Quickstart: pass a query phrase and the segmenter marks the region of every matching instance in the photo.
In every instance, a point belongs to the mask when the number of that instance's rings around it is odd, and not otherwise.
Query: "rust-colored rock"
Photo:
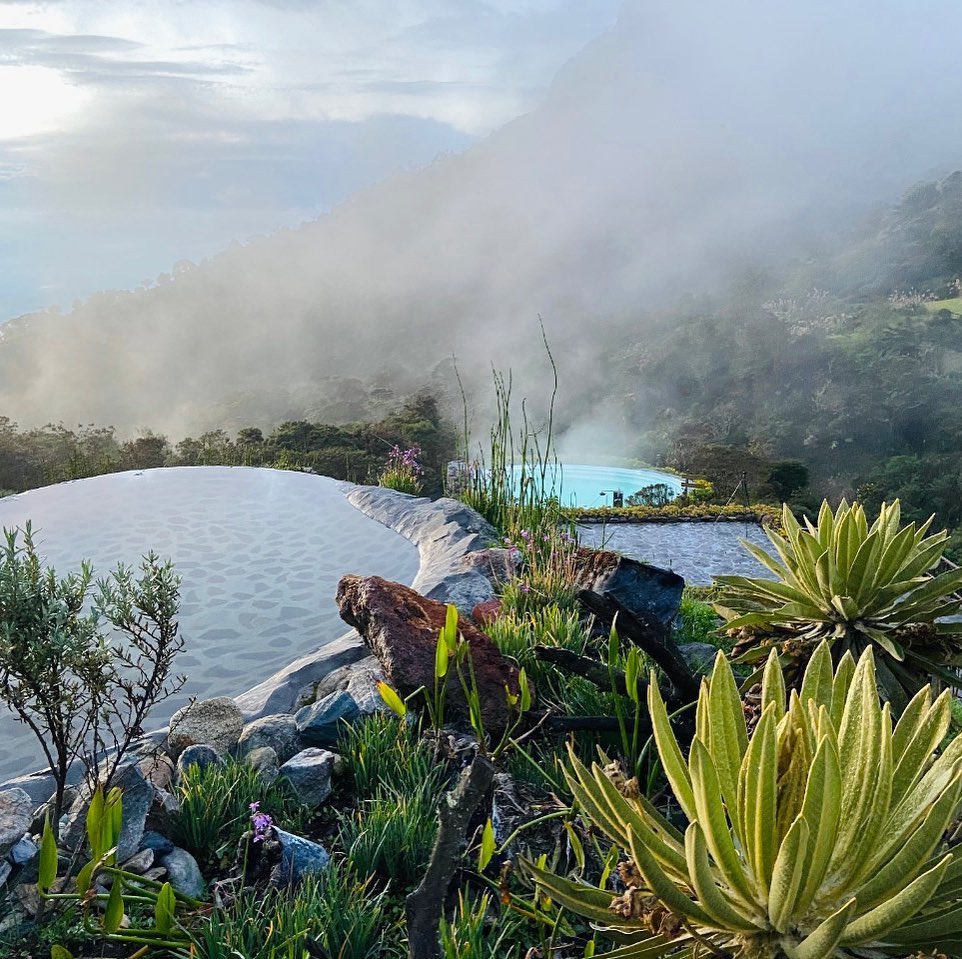
[[[433,692],[435,655],[439,632],[445,624],[446,604],[426,598],[409,587],[374,576],[366,578],[347,574],[339,582],[336,598],[342,619],[357,630],[379,661],[386,676],[402,696],[406,697],[422,687]],[[505,687],[518,694],[517,669],[502,656],[492,640],[467,619],[459,618],[458,629],[469,644],[486,729],[490,731],[504,730],[509,718]],[[452,663],[447,678],[446,717],[454,721],[468,721],[468,706]]]
[[[495,621],[502,615],[503,609],[503,604],[501,599],[496,597],[477,604],[472,610],[471,617],[479,627],[484,627]]]

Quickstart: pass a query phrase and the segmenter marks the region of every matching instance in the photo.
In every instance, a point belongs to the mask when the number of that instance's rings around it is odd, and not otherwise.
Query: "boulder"
[[[332,792],[331,780],[335,758],[335,754],[325,749],[309,748],[298,753],[280,767],[279,776],[290,783],[299,801],[305,805],[315,808],[321,805]]]
[[[496,620],[501,616],[503,609],[503,604],[501,598],[492,598],[476,605],[472,611],[471,617],[478,626],[483,628]]]
[[[296,727],[304,744],[329,749],[336,749],[344,723],[352,723],[361,718],[361,711],[353,696],[347,690],[334,692],[314,703],[299,710],[295,716]]]
[[[244,727],[244,716],[239,706],[230,697],[218,697],[191,703],[175,712],[171,720],[167,746],[169,754],[175,761],[187,747],[193,745],[208,745],[223,754],[229,753],[237,745],[239,737]]]
[[[167,878],[174,890],[191,898],[198,899],[203,896],[205,887],[204,880],[199,867],[193,856],[185,850],[176,847],[171,851],[160,857],[159,861],[167,873]]]
[[[34,803],[29,794],[20,788],[13,788],[0,792],[0,858],[4,857],[21,841],[31,825],[34,809]]]
[[[191,765],[196,765],[201,771],[209,766],[223,764],[224,758],[218,750],[208,744],[194,744],[186,748],[180,755],[177,761],[177,776],[181,778]]]
[[[707,675],[711,673],[718,649],[707,643],[696,642],[696,643],[683,644],[678,647],[680,653],[691,669],[697,675]]]
[[[587,589],[603,595],[608,594],[628,610],[643,618],[652,618],[666,627],[673,623],[680,610],[684,579],[676,573],[611,552],[579,549],[576,560],[576,584],[582,589]]]
[[[359,665],[351,672],[345,689],[354,699],[361,714],[365,716],[384,711],[388,709],[378,690],[378,683],[386,679],[375,658],[371,656],[370,665]]]
[[[267,746],[274,750],[280,762],[285,762],[301,749],[301,742],[294,716],[287,714],[274,714],[255,720],[244,727],[237,744],[238,755],[243,757],[256,748]]]
[[[274,827],[273,833],[276,840],[281,845],[282,855],[281,860],[274,869],[271,876],[272,882],[280,885],[297,884],[305,875],[320,873],[326,870],[330,862],[330,856],[326,849],[319,844]]]
[[[336,597],[342,619],[356,628],[377,658],[388,679],[404,698],[420,688],[433,689],[436,646],[439,632],[445,624],[446,605],[421,595],[409,587],[377,577],[348,576],[341,578]],[[518,694],[517,669],[503,657],[491,639],[467,619],[459,618],[458,627],[470,649],[486,730],[504,730],[509,718],[505,688]],[[469,715],[466,699],[453,667],[446,677],[446,715],[453,720],[467,721]]]
[[[159,832],[154,830],[149,830],[144,833],[139,846],[141,850],[149,849],[153,851],[156,857],[167,854],[175,848],[173,842]]]
[[[9,856],[10,861],[16,866],[24,866],[33,860],[39,854],[39,848],[36,842],[28,836],[24,836],[20,841],[16,843],[10,851]]]
[[[256,770],[266,785],[272,782],[278,777],[280,766],[276,752],[273,748],[265,746],[252,749],[245,757],[246,763]]]

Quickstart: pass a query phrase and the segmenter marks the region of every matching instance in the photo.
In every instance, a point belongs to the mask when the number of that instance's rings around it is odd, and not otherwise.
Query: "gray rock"
[[[153,851],[156,857],[160,857],[172,851],[175,847],[172,841],[158,831],[153,830],[149,830],[144,833],[140,844],[141,850],[149,849]]]
[[[303,743],[312,746],[331,749],[336,748],[344,723],[350,724],[361,718],[361,711],[353,696],[348,691],[336,691],[313,704],[303,707],[295,716],[296,726]]]
[[[122,868],[126,871],[141,875],[147,872],[153,865],[155,857],[155,851],[148,847],[143,848],[128,860],[122,864]]]
[[[276,752],[272,747],[256,747],[250,751],[245,758],[246,763],[259,772],[262,781],[268,784],[277,779],[280,766]]]
[[[187,747],[193,745],[209,745],[223,754],[229,753],[236,746],[244,724],[244,717],[240,708],[228,697],[219,697],[192,703],[176,712],[171,720],[167,746],[169,754],[176,760]]]
[[[298,753],[280,767],[280,777],[288,779],[299,801],[311,807],[320,806],[328,797],[332,790],[331,781],[336,754],[323,749],[309,748]]]
[[[0,888],[2,888],[6,883],[12,872],[12,867],[10,863],[5,861],[0,861]]]
[[[20,842],[31,825],[34,809],[34,802],[27,792],[19,788],[12,788],[0,792],[0,858],[5,857],[16,844]]]
[[[354,698],[362,715],[368,715],[389,710],[380,694],[377,685],[379,681],[384,681],[385,677],[376,659],[372,656],[370,665],[359,665],[352,672],[344,689]]]
[[[222,764],[224,760],[220,752],[212,746],[205,744],[194,744],[186,748],[180,755],[177,761],[177,775],[181,778],[191,765],[196,765],[201,771],[209,766]]]
[[[238,754],[243,757],[255,748],[267,746],[273,748],[280,762],[285,762],[301,749],[301,742],[294,717],[288,714],[276,714],[257,719],[244,727],[237,745]]]
[[[119,787],[122,793],[122,824],[117,850],[117,861],[124,861],[136,853],[143,837],[148,814],[151,810],[157,790],[135,763],[123,767],[115,777],[112,785]],[[61,842],[68,849],[75,850],[81,846],[86,836],[86,816],[92,794],[88,784],[84,784],[80,789],[78,795],[64,819],[61,832]]]
[[[24,836],[21,840],[14,845],[9,854],[10,861],[16,866],[24,866],[35,858],[39,852],[39,848],[35,841],[28,836]]]
[[[718,652],[717,648],[707,643],[697,643],[683,644],[678,647],[679,651],[694,673],[701,675],[706,675],[710,673]]]
[[[160,858],[160,865],[166,869],[168,880],[176,891],[191,898],[198,899],[203,896],[205,888],[205,882],[198,865],[193,856],[185,850],[176,847]]]
[[[282,849],[282,858],[272,873],[271,880],[278,884],[296,884],[307,874],[325,872],[330,862],[330,855],[324,847],[317,843],[297,836],[275,827],[274,834]]]
[[[160,789],[169,789],[174,780],[175,768],[170,758],[156,746],[152,746],[150,753],[139,760],[138,765],[147,780]]]
[[[635,560],[628,557],[609,554],[610,562],[604,562],[595,554],[579,572],[581,578],[578,584],[581,588],[589,589],[603,595],[608,594],[628,610],[644,617],[651,617],[666,626],[672,624],[679,612],[685,582],[683,578],[672,571]]]
[[[180,811],[180,801],[176,795],[161,789],[156,789],[146,822],[146,828],[163,833],[168,833],[174,819]]]

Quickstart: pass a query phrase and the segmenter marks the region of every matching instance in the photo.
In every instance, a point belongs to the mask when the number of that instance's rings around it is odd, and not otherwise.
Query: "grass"
[[[367,880],[359,880],[350,867],[333,865],[323,876],[307,876],[295,890],[244,891],[225,908],[212,912],[209,919],[194,935],[195,950],[190,953],[204,959],[297,959],[319,955],[334,959],[373,959],[384,956],[385,937],[392,930],[386,915],[387,904],[384,892],[372,894]]]
[[[386,790],[404,795],[413,793],[439,775],[432,746],[422,739],[417,726],[397,717],[392,713],[376,713],[355,724],[345,725],[339,739],[337,751],[343,758],[346,769],[352,776],[357,796],[362,800],[376,797]]]
[[[958,315],[962,315],[962,297],[956,297],[941,300],[926,302],[925,306],[928,311],[933,313],[942,310],[948,310],[952,313]]]
[[[238,841],[250,825],[250,803],[259,802],[261,812],[270,815],[277,825],[295,832],[305,829],[310,817],[309,811],[299,803],[291,787],[282,779],[266,785],[258,771],[245,763],[229,760],[221,764],[213,764],[202,769],[195,765],[190,766],[177,786],[176,795],[180,802],[180,812],[173,818],[169,832],[172,841],[192,854],[205,874],[232,861]]]
[[[456,911],[450,920],[442,917],[440,932],[441,959],[519,959],[530,954],[526,948],[529,944],[534,952],[540,956],[540,951],[534,949],[536,942],[526,943],[525,936],[527,923],[510,911],[493,914],[489,895],[485,893],[476,898],[461,891]]]

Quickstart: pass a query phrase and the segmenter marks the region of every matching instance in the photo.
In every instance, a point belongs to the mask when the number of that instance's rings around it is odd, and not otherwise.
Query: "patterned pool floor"
[[[770,543],[761,528],[753,524],[725,522],[698,522],[698,523],[591,524],[579,525],[579,538],[585,545],[606,547],[636,559],[674,570],[692,585],[710,585],[713,576],[724,575],[772,576],[743,547],[740,541],[743,537],[760,546],[770,548]]]
[[[136,566],[148,549],[172,560],[183,579],[180,624],[186,644],[174,667],[189,676],[185,689],[151,714],[149,726],[160,727],[187,698],[239,694],[298,657],[347,632],[334,603],[336,584],[343,574],[379,575],[410,584],[419,565],[417,549],[403,537],[360,513],[345,499],[339,481],[299,472],[233,467],[186,467],[119,473],[47,487],[0,500],[0,528],[22,527],[30,518],[39,552],[61,574],[77,569],[82,559],[92,560],[96,575],[105,575],[120,562]],[[0,780],[39,766],[40,753],[31,733],[0,706]]]

